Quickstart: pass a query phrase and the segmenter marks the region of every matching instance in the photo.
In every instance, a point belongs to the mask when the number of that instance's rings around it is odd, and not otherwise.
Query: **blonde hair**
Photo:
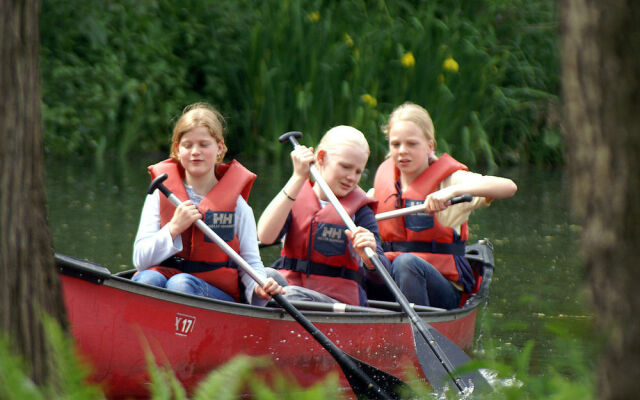
[[[182,136],[187,132],[198,127],[205,127],[209,133],[222,148],[215,162],[222,162],[227,151],[227,147],[224,143],[224,130],[225,120],[221,113],[210,104],[203,102],[198,102],[185,107],[182,114],[176,123],[173,130],[170,157],[179,161],[178,148]]]
[[[333,153],[346,145],[361,148],[369,157],[370,151],[368,143],[363,133],[354,127],[343,125],[339,125],[328,130],[323,136],[316,149],[316,156],[320,150],[325,150],[328,154]]]
[[[393,110],[386,125],[382,129],[388,141],[389,138],[389,133],[393,124],[400,121],[404,121],[413,122],[422,132],[427,140],[428,141],[434,141],[434,149],[436,144],[434,126],[431,117],[426,109],[416,104],[410,102],[406,102]]]

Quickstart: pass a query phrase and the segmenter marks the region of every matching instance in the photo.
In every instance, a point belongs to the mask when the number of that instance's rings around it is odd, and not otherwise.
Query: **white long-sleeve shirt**
[[[134,244],[133,257],[133,264],[140,271],[159,264],[163,261],[183,250],[181,235],[177,235],[175,239],[172,239],[167,225],[161,227],[159,190],[157,190],[152,194],[148,195],[145,200],[141,214],[140,223]],[[242,196],[238,196],[236,207],[236,218],[234,231],[239,241],[239,249],[238,254],[254,268],[259,274],[266,276],[260,256],[258,245],[255,218],[252,210]],[[265,305],[266,301],[254,295],[256,282],[242,269],[238,268],[240,278],[245,287],[245,297],[250,304],[257,305]],[[186,186],[190,198],[197,206],[203,197],[193,192],[190,187]]]

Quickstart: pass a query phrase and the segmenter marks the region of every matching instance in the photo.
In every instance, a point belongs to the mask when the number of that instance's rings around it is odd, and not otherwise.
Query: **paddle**
[[[374,307],[382,309],[392,310],[396,311],[402,309],[398,303],[378,300],[373,300],[369,299],[367,304],[371,307]],[[421,312],[445,312],[448,310],[441,308],[429,306],[415,305],[414,303],[410,303],[410,306],[415,310]]]
[[[434,389],[438,391],[444,390],[447,386],[449,381],[455,384],[460,392],[469,390],[466,380],[473,382],[474,387],[488,385],[485,379],[479,374],[462,378],[454,376],[453,371],[466,363],[470,359],[462,349],[425,323],[411,306],[373,250],[367,246],[365,253],[384,280],[386,285],[392,292],[397,301],[409,318],[413,328],[418,358],[425,375]],[[347,213],[320,174],[314,164],[310,164],[310,173],[345,224],[352,232],[356,230],[356,225]],[[294,148],[299,145],[297,138],[303,136],[301,132],[294,131],[286,133],[279,137],[280,142],[290,141]],[[453,354],[451,357],[442,349]],[[416,335],[416,330],[420,335]]]
[[[358,312],[369,313],[388,313],[393,311],[397,311],[401,309],[399,303],[391,302],[372,300],[368,300],[368,305],[367,307],[351,305],[343,303],[329,303],[309,301],[301,301],[289,300],[295,307],[302,310],[317,311],[323,311],[337,313],[354,313]],[[410,304],[415,311],[428,312],[446,312],[447,310],[440,308]],[[267,304],[272,306],[272,301]]]
[[[356,306],[343,303],[329,303],[298,300],[300,301],[289,300],[293,306],[301,310],[318,311],[336,313],[388,313],[393,311],[391,310],[369,307]],[[267,305],[271,305],[270,301]]]
[[[321,345],[331,354],[341,368],[353,391],[359,399],[400,399],[397,392],[409,390],[407,385],[396,377],[367,364],[350,356],[337,347],[332,341],[318,329],[297,309],[282,295],[276,294],[271,297],[283,308]],[[264,286],[266,279],[262,276],[208,226],[202,220],[198,220],[195,224],[208,238],[212,240],[241,268],[260,286]],[[177,207],[181,202],[162,182],[168,178],[167,174],[163,174],[152,180],[147,193],[152,194],[157,188],[161,192]]]
[[[419,204],[412,206],[390,211],[381,213],[375,215],[376,221],[379,221],[391,218],[402,216],[425,211],[425,207],[424,204]],[[458,196],[452,198],[446,203],[448,206],[464,202],[468,202],[472,201],[472,196],[469,194]]]

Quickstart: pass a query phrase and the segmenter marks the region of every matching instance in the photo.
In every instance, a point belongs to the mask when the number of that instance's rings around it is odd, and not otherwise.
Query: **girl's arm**
[[[443,188],[428,195],[425,201],[425,208],[427,212],[432,213],[444,210],[446,207],[445,203],[451,198],[465,194],[470,194],[475,197],[483,197],[489,200],[507,198],[513,196],[517,190],[516,184],[511,179],[494,176],[488,176],[460,171],[456,173],[463,172],[465,178],[461,180],[457,183]]]
[[[238,254],[260,274],[265,277],[264,267],[260,257],[256,234],[255,221],[252,210],[240,195],[237,200],[236,211],[236,222],[235,226],[236,232],[239,242],[239,249]],[[249,304],[258,305],[264,305],[267,301],[261,301],[257,296],[253,296],[255,289],[257,285],[250,275],[246,274],[243,269],[238,268],[238,272],[241,280],[245,288],[245,298]]]
[[[313,162],[313,149],[302,146],[298,146],[291,152],[291,156],[294,169],[292,176],[265,209],[260,218],[257,225],[257,235],[261,243],[266,244],[271,244],[276,241],[284,225],[296,198],[309,176],[309,167],[311,162]]]
[[[155,191],[154,193],[146,196],[141,215],[138,231],[134,242],[133,257],[133,264],[139,270],[143,270],[158,264],[182,250],[182,243],[180,235],[172,237],[168,224],[161,228],[161,223],[159,207],[159,192]]]
[[[236,222],[235,227],[239,242],[239,249],[238,254],[260,274],[264,277],[266,277],[263,264],[260,256],[256,233],[256,227],[254,215],[251,208],[240,195],[237,200],[236,211]],[[250,275],[245,272],[241,267],[238,270],[240,278],[245,287],[245,297],[249,304],[262,306],[266,304],[269,294],[283,293],[282,287],[274,283],[272,278],[267,279],[266,285],[268,294],[260,288]]]

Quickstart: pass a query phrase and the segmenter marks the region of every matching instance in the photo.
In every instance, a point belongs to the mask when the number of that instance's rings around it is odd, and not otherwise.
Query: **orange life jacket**
[[[183,250],[158,266],[151,268],[168,277],[183,272],[192,274],[229,294],[238,301],[240,297],[239,281],[237,268],[223,251],[199,229],[193,225],[181,233]],[[201,201],[198,208],[204,217],[204,222],[233,249],[238,252],[239,244],[235,231],[235,212],[238,196],[242,195],[247,201],[256,176],[237,161],[233,161],[216,166],[216,175],[219,181]],[[169,189],[182,201],[189,199],[183,182],[184,170],[177,160],[169,159],[148,167],[152,180],[165,172],[169,176],[163,183]],[[171,219],[176,208],[165,196],[160,195],[160,210],[161,226],[166,225]]]
[[[424,212],[377,221],[386,255],[391,261],[401,253],[406,252],[414,254],[430,263],[448,279],[461,284],[467,292],[472,290],[474,281],[471,269],[465,258],[465,242],[468,237],[468,225],[466,221],[462,226],[459,236],[453,228],[442,225],[436,217]],[[469,170],[464,164],[460,163],[447,154],[443,154],[437,161],[433,163],[400,194],[400,172],[391,159],[385,160],[378,168],[374,181],[375,197],[378,201],[378,212],[386,212],[423,203],[427,195],[437,190],[443,180],[457,170]]]
[[[293,204],[290,221],[283,248],[281,252],[283,258],[277,267],[290,284],[306,287],[329,296],[341,302],[356,305],[360,304],[358,287],[359,273],[359,258],[350,252],[349,240],[344,232],[347,228],[331,204],[321,207],[319,200],[314,192],[310,181],[307,181]],[[361,188],[356,187],[353,191],[339,200],[348,215],[352,216],[365,205],[375,208],[375,200],[368,197]]]

